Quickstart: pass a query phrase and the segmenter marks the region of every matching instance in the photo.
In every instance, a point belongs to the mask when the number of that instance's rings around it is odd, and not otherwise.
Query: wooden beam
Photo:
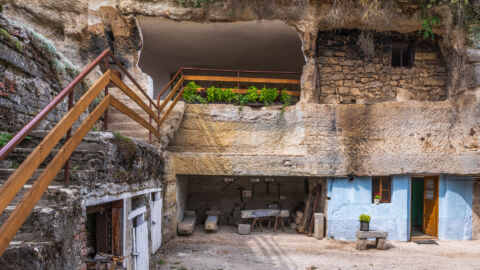
[[[160,121],[158,117],[149,106],[124,83],[116,74],[112,73],[111,78],[112,82],[122,91],[128,96],[136,103],[148,114],[158,123]],[[154,105],[153,103],[154,107],[156,107],[155,103]]]
[[[84,121],[69,140],[65,143],[35,182],[19,203],[14,210],[0,228],[0,256],[1,256],[23,223],[31,212],[34,207],[43,195],[51,182],[61,169],[65,163],[85,136],[109,106],[111,96],[107,95],[104,99]],[[71,111],[79,104],[77,104]]]
[[[168,103],[174,95],[175,93],[183,83],[184,81],[184,76],[182,76],[174,87],[169,94],[164,100],[159,107],[159,115],[160,113]],[[183,89],[182,90],[183,92]]]
[[[149,123],[131,109],[129,108],[121,102],[116,99],[112,96],[111,97],[110,104],[118,110],[120,111],[132,119],[146,128],[150,131],[160,140],[161,136],[157,129],[155,128]],[[160,125],[161,121],[158,124]]]
[[[262,78],[240,77],[234,77],[214,76],[210,76],[190,75],[185,75],[183,76],[185,81],[209,81],[232,82],[242,82],[259,83],[263,83],[286,84],[300,84],[300,80],[294,79],[288,79],[266,78]]]
[[[81,98],[72,109],[67,112],[67,113],[48,134],[42,141],[8,179],[3,185],[0,190],[0,214],[15,197],[20,190],[58,143],[66,133],[85,110],[98,95],[108,84],[110,81],[110,71],[107,71]]]
[[[169,115],[175,106],[176,104],[182,96],[184,89],[183,87],[180,92],[178,94],[174,100],[170,105],[168,109],[161,119],[159,125],[160,127]]]
[[[231,89],[233,93],[246,94],[247,89],[243,89],[229,88],[221,88],[222,90]],[[288,95],[293,96],[300,96],[300,91],[285,91]],[[197,88],[197,92],[202,92],[206,91],[206,88]],[[260,93],[261,90],[257,90],[257,93]]]

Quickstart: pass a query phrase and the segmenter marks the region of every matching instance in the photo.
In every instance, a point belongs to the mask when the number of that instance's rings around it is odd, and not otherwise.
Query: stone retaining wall
[[[416,34],[408,35],[393,34],[387,33],[362,34],[358,31],[350,31],[345,30],[337,32],[331,31],[320,32],[318,38],[318,60],[320,84],[320,103],[368,103],[395,100],[396,99],[402,100],[406,99],[428,101],[437,101],[446,99],[447,70],[439,48],[435,42],[428,40],[420,40],[416,38]],[[416,40],[414,66],[410,68],[397,68],[391,66],[392,56],[392,44],[393,40]],[[373,42],[374,46],[374,51],[368,52],[362,51],[362,42]]]

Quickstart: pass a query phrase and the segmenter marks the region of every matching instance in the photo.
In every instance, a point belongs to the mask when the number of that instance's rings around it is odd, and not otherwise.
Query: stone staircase
[[[132,137],[144,140],[148,142],[149,140],[149,131],[135,121],[130,118],[114,108],[110,107],[109,110],[109,123],[108,130],[114,132],[118,132],[125,136]],[[149,117],[148,114],[118,88],[114,87],[115,88],[109,88],[109,94],[110,94],[133,110],[138,114],[144,119],[148,121]],[[145,98],[142,99],[147,105],[150,102]],[[140,97],[144,96],[141,94],[136,94]]]
[[[74,182],[66,189],[63,184],[63,169],[56,177],[16,235],[5,252],[0,258],[1,269],[73,269],[74,261],[80,259],[82,254],[74,254],[62,248],[68,246],[75,238],[74,232],[78,230],[80,225],[77,219],[71,217],[81,217],[81,211],[76,200],[78,189]],[[0,162],[0,187],[7,179],[40,142],[46,136],[47,132],[37,132],[29,134],[30,140],[25,140],[4,160]],[[26,184],[0,216],[0,225],[4,223],[27,192],[31,189],[33,182],[43,171],[45,167],[55,154],[51,154],[42,164],[40,168]],[[85,164],[85,161],[98,159],[92,149],[78,149],[72,157],[71,168],[76,168],[72,174],[72,183],[81,175],[90,173],[79,168],[80,164]],[[64,263],[69,261],[73,263],[70,265]],[[53,153],[58,152],[58,146]],[[64,140],[59,144],[63,144]]]
[[[0,258],[0,269],[74,269],[76,265],[81,265],[85,254],[75,254],[71,247],[85,241],[86,233],[78,234],[85,231],[83,220],[81,199],[83,195],[93,190],[107,181],[117,181],[117,179],[104,178],[110,169],[105,167],[106,160],[112,160],[110,149],[111,145],[106,138],[112,136],[102,132],[90,132],[75,151],[70,159],[70,179],[68,187],[64,187],[64,170],[62,169],[56,176],[5,252]],[[35,131],[29,134],[30,139],[22,141],[0,164],[0,187],[8,178],[26,158],[48,133],[48,131]],[[145,128],[114,108],[110,108],[110,114],[109,131],[116,131],[124,135],[148,141],[149,133]],[[163,137],[159,140],[152,135],[153,142],[157,149],[161,150],[165,149],[182,119],[185,108],[184,102],[179,102],[162,126],[160,132]],[[57,146],[41,165],[15,198],[0,216],[0,225],[4,223],[20,201],[47,165],[65,142],[63,138]],[[137,105],[118,89],[114,88],[109,90],[111,94],[135,111],[145,119],[149,119],[147,114]],[[73,248],[73,250],[82,250],[82,248]]]
[[[108,131],[117,132],[125,136],[132,137],[144,140],[148,142],[149,140],[149,131],[144,127],[114,108],[109,108],[109,124]],[[152,143],[160,143],[160,149],[164,149],[167,145],[181,121],[186,105],[183,101],[179,101],[174,108],[171,113],[160,128],[161,139],[159,141],[152,133]],[[109,88],[109,93],[127,106],[148,121],[149,115],[132,100],[119,89],[120,88]],[[159,118],[161,118],[170,104],[170,102],[164,109]],[[157,126],[152,118],[152,124],[155,128]],[[149,101],[145,98],[142,99],[148,105]],[[137,93],[138,96],[143,97],[142,93]],[[157,110],[151,109],[155,112]]]

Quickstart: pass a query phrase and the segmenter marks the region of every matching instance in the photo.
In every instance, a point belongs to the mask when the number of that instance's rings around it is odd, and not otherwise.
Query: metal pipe
[[[3,147],[0,150],[0,161],[4,159],[30,132],[69,94],[80,81],[84,79],[87,74],[96,67],[101,60],[111,52],[107,49],[101,53],[92,63],[82,70],[82,72],[70,83],[43,109],[24,127]]]

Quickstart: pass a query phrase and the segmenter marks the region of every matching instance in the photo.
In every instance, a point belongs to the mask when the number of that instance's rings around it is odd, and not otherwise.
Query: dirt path
[[[221,269],[225,270],[230,269],[340,269],[480,269],[480,241],[437,241],[437,244],[419,244],[408,242],[395,242],[389,241],[389,248],[384,251],[373,249],[373,241],[368,251],[359,251],[355,249],[354,243],[327,239],[319,240],[299,234],[294,231],[280,232],[275,233],[271,231],[254,232],[249,235],[243,236],[236,233],[236,228],[232,226],[223,226],[217,233],[207,234],[199,226],[191,237],[178,237],[174,240],[162,246],[161,250],[154,255],[153,260],[156,269]]]

